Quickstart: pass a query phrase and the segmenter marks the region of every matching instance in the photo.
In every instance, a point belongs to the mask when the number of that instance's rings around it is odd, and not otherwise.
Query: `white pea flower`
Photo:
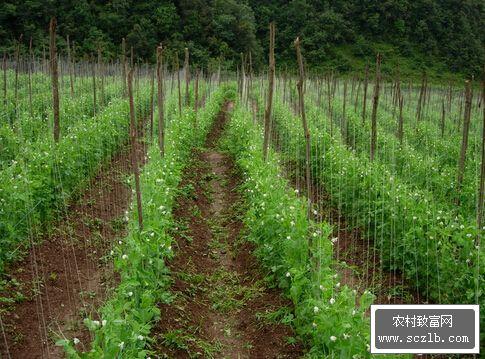
[[[123,253],[122,258],[124,260],[128,259],[128,257],[125,253],[124,255]]]
[[[330,340],[334,342],[337,340],[336,336],[330,336]]]
[[[313,313],[318,313],[319,311],[319,310],[318,306],[314,306],[313,310],[315,312]]]
[[[291,276],[290,272],[287,272],[286,275],[286,277],[290,277]]]
[[[77,338],[73,338],[73,343],[76,345],[80,343],[80,340]]]
[[[335,299],[333,298],[331,298],[329,302],[331,303],[329,304],[334,304],[335,303]]]

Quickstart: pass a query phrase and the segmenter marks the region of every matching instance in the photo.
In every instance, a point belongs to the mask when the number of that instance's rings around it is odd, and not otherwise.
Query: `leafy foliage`
[[[373,61],[376,50],[384,54],[384,67],[389,64],[389,72],[399,61],[404,72],[418,73],[427,68],[436,75],[445,70],[478,75],[485,58],[484,1],[395,0],[380,2],[351,0],[327,1],[297,0],[288,2],[279,0],[263,1],[248,0],[243,2],[233,0],[195,1],[150,0],[141,2],[132,0],[107,2],[82,0],[74,2],[65,2],[57,0],[41,1],[18,1],[8,0],[0,4],[0,50],[12,51],[21,33],[26,40],[32,37],[39,56],[43,47],[48,45],[47,28],[50,16],[57,16],[60,36],[69,35],[76,44],[76,52],[79,57],[94,54],[100,46],[108,58],[119,56],[121,39],[127,38],[128,49],[132,46],[137,57],[154,61],[154,48],[161,42],[168,47],[170,54],[177,50],[180,55],[186,45],[190,49],[194,62],[203,67],[214,66],[221,60],[234,69],[239,60],[240,53],[252,52],[255,64],[265,65],[268,42],[268,23],[273,20],[277,23],[276,42],[277,64],[293,66],[295,56],[291,45],[296,36],[300,36],[308,63],[312,67],[319,70],[336,69],[346,71],[363,67],[367,61]],[[59,40],[59,49],[65,49],[65,41]]]

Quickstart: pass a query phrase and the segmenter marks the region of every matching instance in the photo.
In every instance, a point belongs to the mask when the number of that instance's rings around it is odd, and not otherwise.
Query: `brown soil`
[[[172,287],[173,302],[160,305],[162,318],[154,329],[155,342],[153,348],[159,358],[187,358],[191,357],[220,358],[298,358],[303,354],[300,344],[288,344],[288,338],[294,335],[290,327],[268,319],[268,314],[291,305],[277,290],[268,288],[259,270],[257,262],[252,255],[253,248],[241,238],[243,227],[242,218],[243,204],[237,190],[239,179],[231,159],[214,148],[223,129],[226,118],[226,112],[233,104],[228,104],[218,117],[208,137],[205,151],[195,151],[193,163],[186,171],[180,187],[182,191],[178,199],[174,215],[178,222],[176,255],[168,264],[174,279]]]
[[[131,157],[128,145],[108,163],[101,168],[84,193],[62,213],[51,234],[45,236],[40,243],[32,246],[23,260],[8,268],[5,275],[10,282],[2,296],[14,298],[17,292],[21,293],[24,299],[0,306],[4,336],[0,342],[0,358],[61,358],[65,356],[62,348],[55,346],[55,341],[60,338],[78,338],[80,342],[77,347],[84,350],[89,350],[91,338],[82,321],[87,317],[96,317],[96,310],[116,283],[111,262],[106,256],[115,238],[121,238],[126,230],[123,219],[131,199],[131,191],[123,182],[125,176],[131,172]],[[144,161],[144,150],[139,145],[139,163]],[[16,280],[21,285],[14,285]]]

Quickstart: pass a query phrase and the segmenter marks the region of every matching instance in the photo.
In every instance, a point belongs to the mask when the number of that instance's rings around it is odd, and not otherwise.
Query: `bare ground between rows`
[[[174,300],[170,303],[160,305],[161,319],[154,329],[155,343],[153,347],[159,358],[188,358],[192,357],[217,358],[298,358],[303,354],[300,344],[289,344],[288,339],[294,335],[289,327],[269,319],[270,314],[282,308],[287,308],[291,305],[277,290],[268,288],[264,281],[257,262],[252,253],[253,247],[241,239],[243,228],[242,218],[243,204],[237,189],[240,179],[230,158],[215,148],[217,141],[222,133],[227,116],[226,112],[233,104],[226,104],[217,119],[207,139],[206,150],[195,151],[192,163],[186,170],[180,188],[182,193],[177,200],[174,216],[178,222],[176,255],[168,264],[174,280],[171,290]]]
[[[33,244],[24,259],[8,268],[6,274],[10,284],[1,296],[20,299],[13,303],[0,305],[3,333],[0,342],[0,357],[24,359],[37,358],[61,358],[65,356],[63,349],[54,345],[55,341],[61,337],[80,339],[78,349],[89,350],[91,338],[83,323],[83,318],[96,316],[96,310],[103,302],[117,281],[110,261],[104,257],[109,251],[114,240],[125,235],[125,225],[123,218],[131,199],[131,191],[124,181],[127,174],[131,173],[131,153],[130,146],[124,146],[107,164],[103,165],[85,191],[59,215],[59,220],[49,235],[44,236],[39,244]],[[144,161],[145,146],[138,146],[138,164]]]

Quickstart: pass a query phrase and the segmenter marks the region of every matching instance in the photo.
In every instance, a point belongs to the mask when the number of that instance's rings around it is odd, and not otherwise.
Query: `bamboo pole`
[[[268,85],[268,93],[266,106],[264,116],[264,130],[263,153],[263,157],[266,162],[268,154],[268,149],[270,137],[271,125],[271,118],[274,86],[275,72],[274,43],[275,37],[275,26],[274,22],[271,22],[269,28],[270,45],[269,50]]]
[[[52,85],[53,107],[53,111],[54,125],[53,129],[54,133],[54,141],[57,143],[59,140],[60,133],[59,114],[59,103],[58,80],[57,51],[56,46],[56,19],[54,16],[50,21],[49,31],[50,33],[50,61],[51,75]]]

